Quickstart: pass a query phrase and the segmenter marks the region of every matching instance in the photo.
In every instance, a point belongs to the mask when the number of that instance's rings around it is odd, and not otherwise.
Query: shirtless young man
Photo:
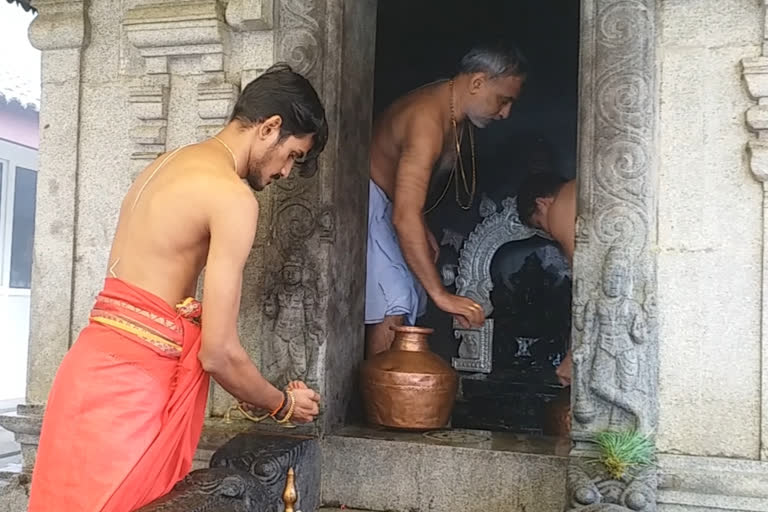
[[[328,137],[324,107],[310,83],[285,65],[272,67],[245,88],[237,102],[230,122],[213,138],[163,154],[140,174],[123,201],[109,260],[107,278],[87,325],[61,364],[48,399],[30,495],[29,511],[126,512],[140,507],[166,493],[190,470],[205,414],[209,375],[239,400],[268,412],[278,421],[311,422],[318,413],[319,394],[295,381],[282,391],[265,380],[240,343],[237,328],[243,268],[253,245],[259,210],[251,189],[260,190],[298,167],[302,174],[311,175]],[[204,267],[203,306],[190,298]]]
[[[566,181],[554,174],[541,173],[529,175],[519,189],[517,199],[518,214],[521,221],[526,225],[540,229],[546,232],[559,244],[569,263],[572,267],[575,241],[576,201],[576,180]],[[571,351],[569,350],[566,356],[558,367],[556,373],[561,384],[568,387],[571,383],[572,367]]]
[[[466,123],[482,128],[493,121],[507,118],[520,93],[526,77],[527,62],[517,48],[501,46],[475,48],[462,58],[457,75],[449,80],[426,85],[396,100],[375,123],[370,156],[371,174],[369,200],[366,300],[366,357],[388,349],[394,339],[390,326],[414,323],[425,311],[427,293],[439,309],[451,314],[464,326],[480,326],[484,320],[483,308],[471,299],[451,294],[443,287],[436,266],[439,248],[437,241],[426,225],[424,211],[429,182],[434,171],[450,169],[457,164],[456,142]]]

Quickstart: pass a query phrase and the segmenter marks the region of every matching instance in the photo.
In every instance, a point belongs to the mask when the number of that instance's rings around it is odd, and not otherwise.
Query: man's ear
[[[487,80],[487,74],[480,72],[478,73],[473,73],[470,77],[469,90],[470,94],[474,94],[478,93]]]
[[[281,116],[277,115],[273,115],[262,122],[259,127],[259,135],[261,139],[265,140],[271,137],[274,137],[275,133],[279,134],[282,124],[282,120]]]

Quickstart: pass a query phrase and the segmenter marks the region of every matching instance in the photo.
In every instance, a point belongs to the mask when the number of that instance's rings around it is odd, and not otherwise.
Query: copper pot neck
[[[420,352],[428,352],[429,348],[427,340],[429,335],[435,331],[431,328],[427,328],[406,326],[390,327],[395,333],[395,339],[390,349],[394,350]]]

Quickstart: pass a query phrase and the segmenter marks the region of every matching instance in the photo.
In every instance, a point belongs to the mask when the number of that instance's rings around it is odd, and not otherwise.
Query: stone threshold
[[[322,474],[321,501],[328,510],[410,511],[416,510],[480,512],[509,512],[513,511],[548,512],[564,509],[567,456],[570,446],[569,440],[475,430],[449,429],[420,433],[350,426],[322,439]]]

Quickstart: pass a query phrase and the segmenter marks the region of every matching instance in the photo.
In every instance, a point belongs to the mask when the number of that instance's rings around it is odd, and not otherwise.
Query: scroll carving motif
[[[582,80],[579,183],[581,200],[577,220],[574,274],[573,321],[573,438],[588,447],[595,433],[605,430],[636,430],[653,437],[658,420],[658,334],[655,297],[656,270],[653,249],[656,209],[654,147],[656,114],[655,5],[654,0],[584,0],[582,8],[582,67]],[[607,478],[596,465],[586,467],[574,455],[568,473],[569,507],[573,510],[631,510],[647,512],[656,511],[656,468],[650,468],[621,483]]]
[[[322,55],[322,51],[320,43],[320,24],[313,15],[317,2],[310,0],[283,0],[280,4],[280,25],[278,46],[280,57],[290,64],[296,72],[313,78]]]

